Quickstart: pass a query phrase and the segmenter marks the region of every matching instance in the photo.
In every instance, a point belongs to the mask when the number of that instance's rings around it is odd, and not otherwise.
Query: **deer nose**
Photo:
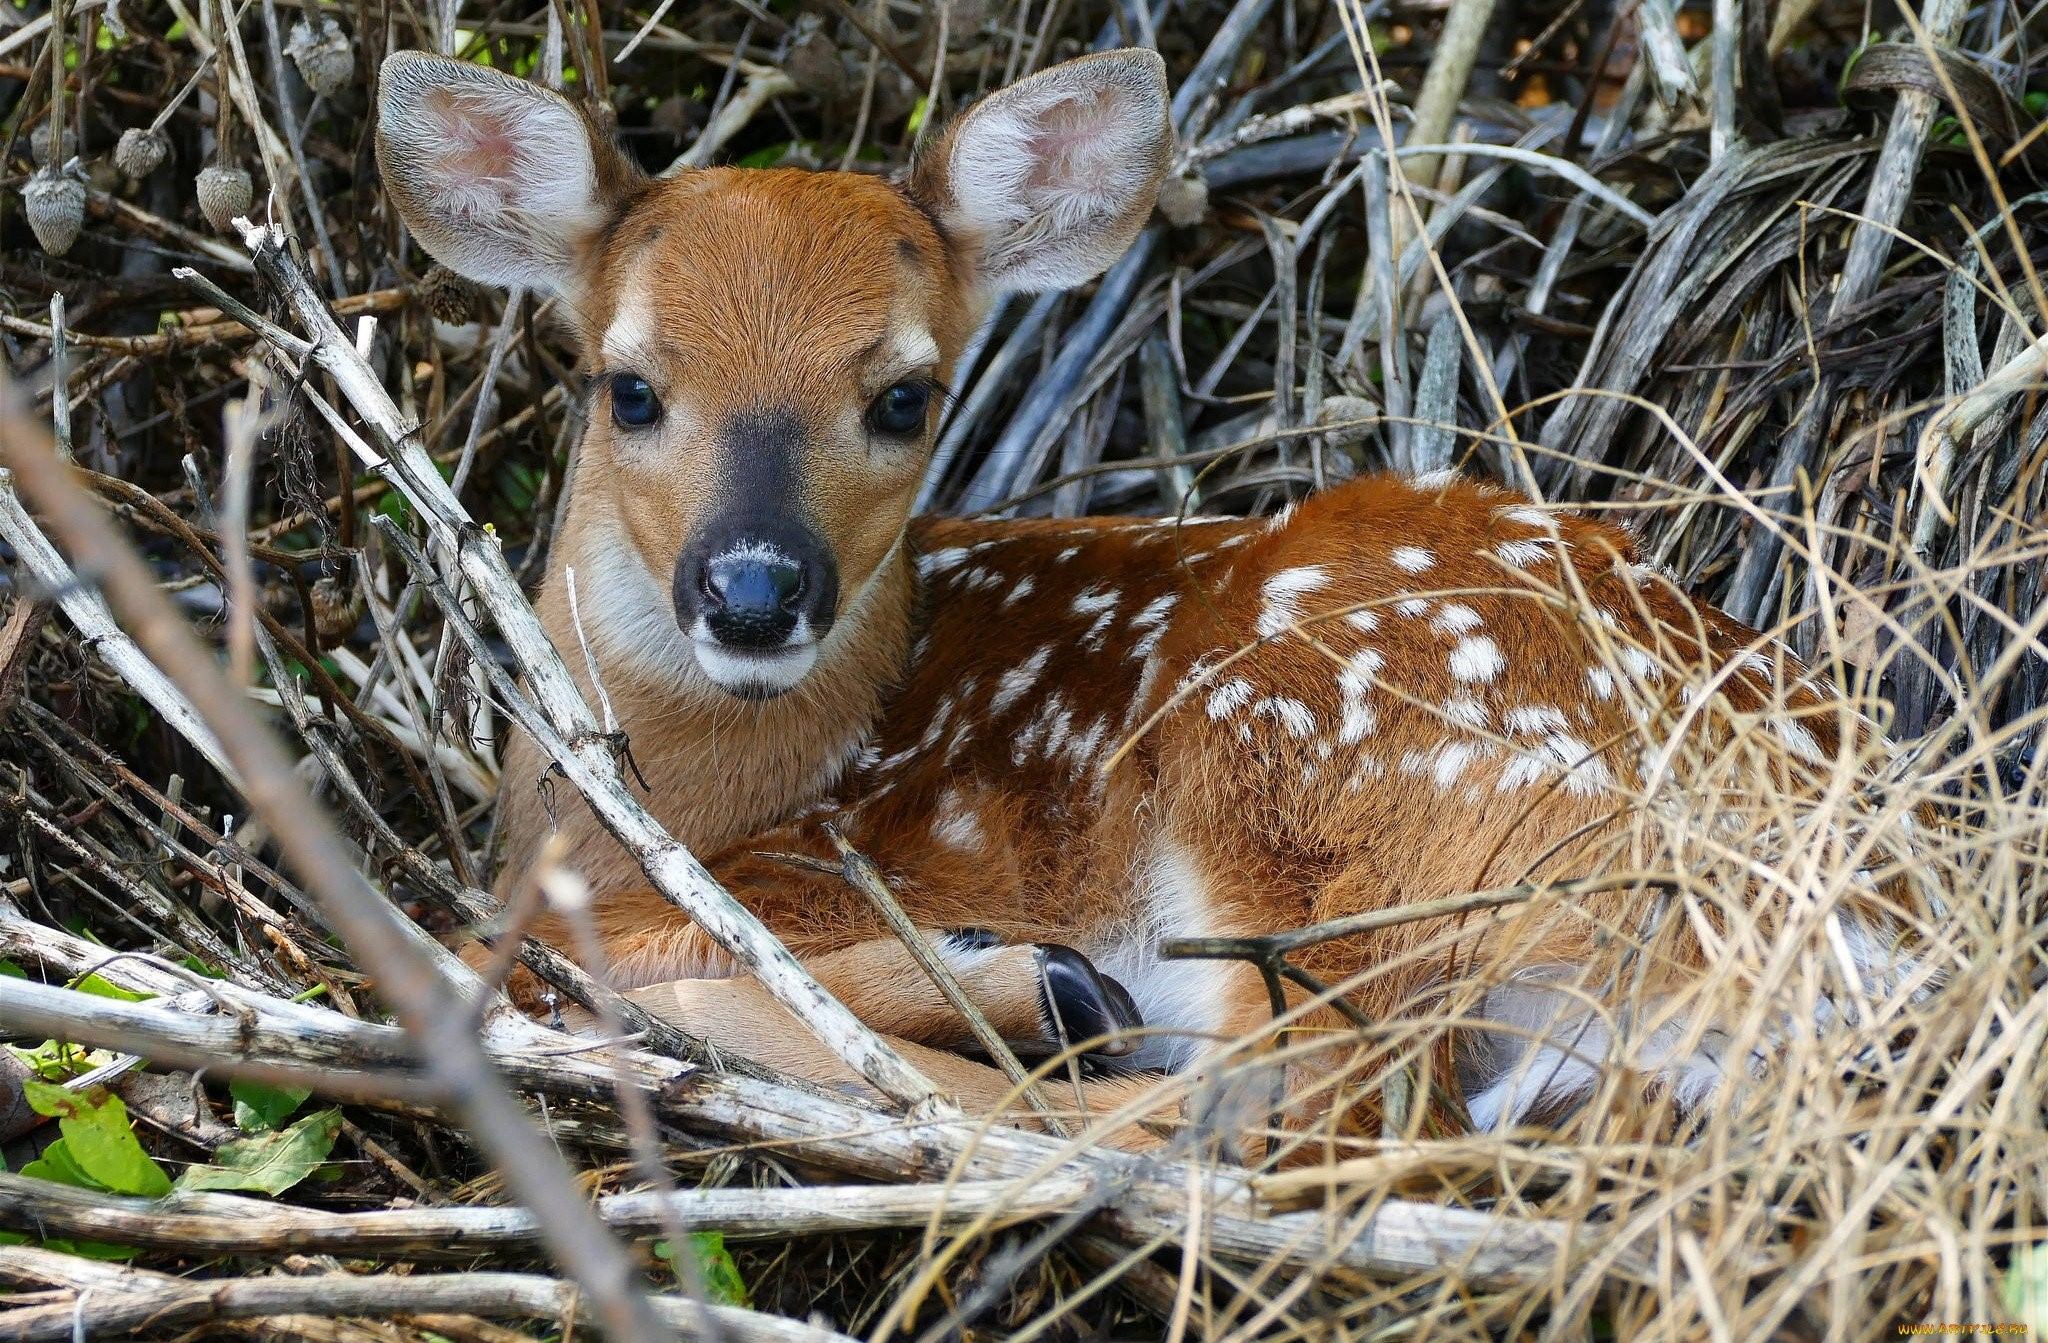
[[[777,554],[743,553],[718,556],[706,564],[701,581],[704,600],[703,617],[714,637],[722,644],[745,649],[765,649],[780,646],[794,629],[807,584],[801,565]]]

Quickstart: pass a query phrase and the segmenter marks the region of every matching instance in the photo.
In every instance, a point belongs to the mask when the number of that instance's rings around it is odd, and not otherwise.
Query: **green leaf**
[[[188,1168],[176,1183],[180,1189],[217,1190],[256,1190],[276,1196],[301,1182],[325,1161],[341,1128],[342,1117],[339,1109],[328,1109],[303,1118],[284,1130],[225,1143],[216,1151],[216,1164]]]
[[[691,1232],[686,1239],[687,1250],[695,1264],[707,1298],[712,1303],[751,1308],[751,1297],[735,1262],[726,1247],[722,1232]],[[658,1239],[654,1246],[655,1255],[677,1267],[672,1242]],[[678,1281],[688,1281],[678,1270]]]
[[[83,1049],[64,1041],[48,1040],[32,1049],[8,1046],[12,1055],[37,1076],[47,1081],[63,1081],[90,1071],[112,1061],[115,1056],[108,1052]]]
[[[296,1087],[272,1086],[258,1082],[238,1079],[230,1082],[229,1091],[234,1100],[235,1120],[238,1127],[249,1132],[279,1129],[290,1115],[310,1097],[310,1090]]]
[[[0,958],[0,976],[25,979],[28,977],[24,969],[14,962],[8,959]]]
[[[119,1001],[134,1002],[147,1001],[156,995],[126,989],[107,980],[95,973],[89,973],[68,987],[86,994]]]
[[[21,1174],[76,1188],[99,1189],[98,1184],[85,1174],[70,1155],[66,1141],[60,1137],[48,1145],[38,1158],[24,1165]]]
[[[147,1197],[160,1197],[171,1190],[171,1182],[163,1170],[140,1146],[122,1100],[101,1086],[78,1092],[27,1077],[22,1081],[31,1106],[40,1114],[57,1118],[68,1153],[82,1172],[101,1187],[112,1192]]]
[[[48,1238],[41,1242],[44,1248],[80,1257],[99,1260],[124,1260],[134,1257],[141,1252],[140,1248],[93,1240],[62,1238]]]

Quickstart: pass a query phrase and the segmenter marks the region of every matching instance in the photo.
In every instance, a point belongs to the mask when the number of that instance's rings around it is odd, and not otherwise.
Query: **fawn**
[[[1776,647],[1639,566],[1627,533],[1468,479],[1357,478],[1269,519],[992,520],[910,516],[948,374],[993,297],[1084,283],[1121,255],[1145,222],[1174,148],[1163,65],[1154,53],[1120,50],[1063,63],[983,98],[923,147],[903,176],[708,167],[650,179],[562,96],[494,71],[412,52],[382,65],[378,154],[386,189],[422,247],[465,277],[553,294],[587,362],[589,420],[538,608],[574,667],[586,644],[663,820],[859,1015],[966,1102],[993,1107],[1009,1090],[997,1071],[960,1053],[970,1035],[862,896],[840,880],[828,820],[873,859],[998,1031],[1041,1056],[1071,1039],[1112,1060],[1086,1083],[1089,1106],[1116,1105],[1152,1071],[1198,1068],[1226,1041],[1272,1023],[1262,974],[1245,962],[1161,959],[1163,937],[1261,933],[1488,888],[1614,873],[1632,862],[1631,800],[1654,756],[1683,772],[1701,758],[1648,730],[1675,706],[1709,746],[1744,714],[1765,716],[1788,775],[1816,783],[1857,735]],[[1626,950],[1655,897],[1623,882],[1518,916],[1424,919],[1318,945],[1299,960],[1375,1021],[1441,1014],[1452,982],[1469,985],[1463,1028],[1420,1064],[1478,1128],[1554,1114],[1590,1095],[1610,1064],[1688,1108],[1733,1071],[1722,1023],[1653,1010],[1709,967],[1726,911],[1689,895],[1632,963]],[[646,889],[637,869],[582,809],[544,810],[535,749],[511,745],[500,817],[515,875],[552,825],[592,888],[610,973],[644,1003],[731,1050],[826,1081],[848,1076],[680,913]],[[1894,885],[1868,888],[1841,909],[1856,975],[1882,976],[1913,910]],[[1295,1031],[1342,1035],[1333,1005],[1291,990]],[[1626,961],[1639,1008],[1614,1012],[1596,1001]]]

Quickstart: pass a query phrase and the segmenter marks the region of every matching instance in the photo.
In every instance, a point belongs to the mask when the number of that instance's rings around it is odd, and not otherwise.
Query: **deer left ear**
[[[1098,275],[1125,251],[1148,217],[1174,148],[1164,64],[1155,52],[1131,49],[1083,57],[1046,70],[983,98],[919,155],[911,168],[908,189],[938,220],[954,245],[967,250],[984,296],[1073,286]]]

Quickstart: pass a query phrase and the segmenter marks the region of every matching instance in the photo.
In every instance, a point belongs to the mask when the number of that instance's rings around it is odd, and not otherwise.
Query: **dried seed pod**
[[[317,29],[303,17],[295,23],[285,50],[297,66],[308,87],[321,97],[333,97],[347,87],[354,73],[355,59],[349,36],[332,16],[321,16]]]
[[[341,642],[354,632],[361,620],[365,607],[361,590],[351,585],[344,587],[335,577],[323,576],[314,582],[310,592],[314,631],[322,648],[330,647]]]
[[[443,322],[459,325],[479,320],[481,295],[478,286],[437,263],[427,271],[420,282],[418,294],[422,304],[432,316]]]
[[[240,168],[214,163],[201,170],[196,179],[197,198],[203,215],[215,230],[225,232],[231,228],[234,219],[247,215],[253,200],[252,180],[248,172]]]
[[[170,148],[168,139],[161,131],[147,128],[129,128],[123,131],[114,152],[114,164],[130,178],[139,180],[148,176],[167,158]]]
[[[52,165],[61,166],[78,154],[78,138],[76,132],[68,126],[64,131],[61,151],[53,156],[50,151],[51,125],[48,120],[38,122],[30,132],[29,141],[31,157],[34,163],[39,166]]]
[[[1197,172],[1184,175],[1170,175],[1161,182],[1157,197],[1158,210],[1174,227],[1191,227],[1198,224],[1206,217],[1208,210],[1208,187],[1205,179]]]
[[[79,237],[84,217],[87,193],[84,182],[77,177],[47,165],[34,173],[22,189],[25,215],[38,242],[49,255],[62,257]]]

